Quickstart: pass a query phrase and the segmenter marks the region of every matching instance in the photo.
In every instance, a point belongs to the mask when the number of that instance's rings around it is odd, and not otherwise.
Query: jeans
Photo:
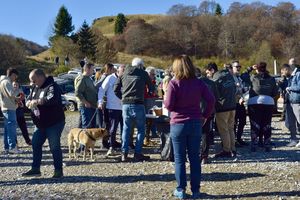
[[[96,120],[96,124],[98,128],[105,128],[103,114],[103,110],[101,109],[97,109]]]
[[[40,169],[41,162],[42,158],[42,149],[44,142],[45,144],[46,139],[48,139],[50,150],[52,154],[54,162],[54,165],[55,171],[62,171],[62,158],[63,160],[61,146],[60,142],[61,134],[64,128],[65,123],[64,121],[56,124],[50,127],[43,129],[38,128],[36,127],[33,135],[32,142],[33,154],[33,158],[32,169]]]
[[[234,126],[234,130],[236,137],[237,141],[241,141],[242,140],[242,136],[244,128],[246,124],[246,111],[245,106],[238,103],[236,105],[235,121]]]
[[[4,121],[4,146],[5,150],[14,149],[16,146],[17,135],[16,130],[17,126],[16,115],[16,111],[14,110],[3,110],[2,113],[3,113]]]
[[[295,104],[287,103],[286,106],[286,111],[285,124],[288,129],[289,129],[291,136],[290,140],[297,140],[297,133],[298,125],[300,122],[300,104]]]
[[[187,151],[190,164],[190,179],[191,189],[193,193],[199,192],[200,188],[201,173],[200,154],[199,156],[200,148],[202,129],[200,120],[190,120],[183,123],[171,124],[171,137],[173,145],[174,150],[175,164],[175,175],[177,183],[177,189],[185,190],[187,184],[186,171],[185,160],[186,162],[186,151]]]
[[[110,123],[109,136],[110,134],[110,146],[113,148],[115,148],[116,138],[116,132],[118,128],[118,125],[121,124],[121,131],[122,129],[123,123],[122,114],[122,110],[119,110],[107,109]]]
[[[122,143],[122,152],[124,153],[128,153],[129,149],[128,144],[129,146],[132,126],[133,123],[135,123],[138,130],[137,134],[135,150],[135,153],[140,154],[142,151],[143,142],[145,134],[145,125],[146,119],[145,112],[145,108],[143,104],[124,104],[122,107],[123,122]]]
[[[209,149],[211,142],[212,144],[213,138],[213,124],[214,116],[210,116],[207,120],[203,127],[202,128],[202,140],[201,153],[201,157],[204,158],[208,158],[209,153]]]
[[[96,117],[95,110],[96,112],[95,108],[88,108],[83,106],[79,108],[81,118],[82,128],[95,128],[96,126]]]

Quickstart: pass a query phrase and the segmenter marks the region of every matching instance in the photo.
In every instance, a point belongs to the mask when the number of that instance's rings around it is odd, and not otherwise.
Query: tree
[[[4,67],[5,69],[9,67],[18,65],[24,63],[25,59],[25,50],[17,41],[13,36],[4,35],[0,35],[0,67]]]
[[[204,2],[203,0],[199,6],[199,11],[200,15],[214,15],[216,10],[217,4],[214,0],[204,0]]]
[[[192,17],[193,16],[197,16],[199,14],[196,6],[188,6],[181,4],[175,4],[177,5],[173,5],[168,11],[167,14],[173,16],[179,15],[180,16],[188,16]]]
[[[122,34],[127,24],[127,19],[126,19],[124,14],[120,13],[117,16],[117,18],[115,22],[115,34]]]
[[[68,36],[74,29],[74,25],[72,25],[72,17],[68,12],[68,11],[65,6],[62,6],[59,10],[57,17],[56,15],[56,20],[54,26],[54,31],[55,35],[60,36]]]
[[[96,39],[94,34],[90,28],[86,21],[85,20],[77,34],[78,36],[78,43],[80,50],[83,55],[83,56],[87,56],[90,59],[94,61],[95,60],[96,46]]]
[[[219,5],[221,4],[217,4],[216,6],[215,15],[218,16],[222,16],[223,15],[221,6]]]

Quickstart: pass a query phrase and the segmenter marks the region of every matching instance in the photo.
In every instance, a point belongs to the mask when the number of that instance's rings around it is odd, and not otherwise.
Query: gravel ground
[[[17,155],[0,155],[0,199],[117,199],[127,199],[131,200],[146,199],[173,199],[172,192],[176,185],[173,166],[171,162],[160,161],[158,145],[145,148],[145,153],[151,156],[151,162],[135,163],[119,163],[119,157],[108,159],[104,157],[106,150],[100,148],[100,141],[96,150],[96,161],[69,161],[67,151],[67,134],[70,129],[76,126],[78,113],[66,113],[67,122],[61,138],[64,155],[64,171],[65,177],[59,180],[51,179],[53,172],[52,158],[46,141],[44,149],[42,168],[42,176],[38,178],[23,178],[20,174],[30,169],[32,157],[32,150],[25,143],[22,137],[18,132],[19,147],[24,153]],[[275,146],[272,152],[266,153],[262,149],[250,154],[249,147],[238,149],[238,155],[236,160],[228,159],[214,160],[209,164],[202,166],[202,177],[201,190],[204,194],[204,199],[300,199],[300,149],[287,147],[289,135],[282,122],[279,122],[277,117],[273,118],[273,139]],[[216,143],[211,150],[212,154],[219,149],[219,139],[216,137]],[[245,136],[249,141],[249,126],[245,126]],[[3,141],[3,123],[1,123],[0,140]],[[30,132],[33,133],[32,123],[28,122]],[[0,149],[3,150],[3,142],[0,142]],[[187,192],[190,193],[188,185]]]

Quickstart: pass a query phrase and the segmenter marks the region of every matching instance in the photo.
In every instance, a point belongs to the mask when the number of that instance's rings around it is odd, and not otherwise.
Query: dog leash
[[[91,124],[97,112],[97,108],[96,108],[94,113],[91,119],[86,127],[89,127]]]

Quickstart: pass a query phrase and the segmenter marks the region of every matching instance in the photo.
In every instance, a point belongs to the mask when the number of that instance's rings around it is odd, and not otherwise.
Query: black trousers
[[[212,116],[208,118],[205,124],[202,128],[202,139],[201,154],[201,158],[207,158],[209,153],[209,149],[210,145],[213,141],[212,141],[214,137],[213,138],[214,134],[213,129],[214,116]]]
[[[274,105],[269,105],[258,104],[254,105],[249,105],[248,108],[249,115],[251,128],[251,144],[253,145],[257,145],[258,141],[258,137],[261,136],[263,137],[263,141],[265,145],[270,145],[271,141],[271,124],[273,109]]]
[[[240,141],[243,133],[244,128],[246,124],[246,111],[245,106],[238,103],[237,102],[236,107],[235,120],[234,129],[237,141]]]
[[[24,115],[24,109],[22,107],[18,107],[16,110],[17,122],[22,134],[25,141],[27,143],[31,142],[31,138],[30,140],[29,135],[26,122]]]

